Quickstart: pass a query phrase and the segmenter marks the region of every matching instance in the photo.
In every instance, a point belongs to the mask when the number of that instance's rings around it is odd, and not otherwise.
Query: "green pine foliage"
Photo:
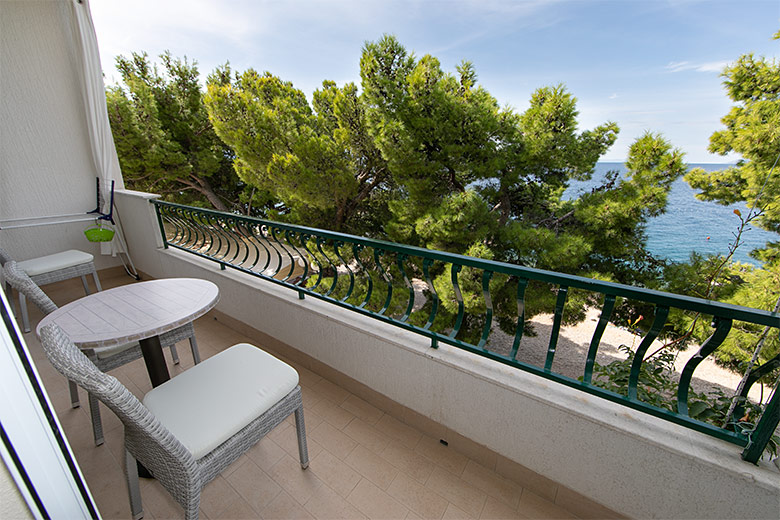
[[[107,88],[107,107],[115,144],[124,179],[129,188],[161,194],[167,200],[224,210],[239,210],[250,212],[253,198],[257,209],[267,197],[259,193],[253,197],[253,190],[240,181],[233,170],[234,152],[214,133],[203,102],[197,66],[186,59],[175,59],[168,52],[160,56],[162,70],[150,62],[147,55],[134,53],[130,58],[117,57],[117,66],[122,78],[122,84]]]

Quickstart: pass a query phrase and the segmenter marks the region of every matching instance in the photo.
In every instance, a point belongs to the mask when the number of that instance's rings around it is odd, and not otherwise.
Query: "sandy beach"
[[[552,370],[573,379],[582,376],[591,339],[598,321],[600,311],[594,307],[587,311],[586,319],[576,325],[562,326]],[[538,335],[531,337],[523,337],[517,357],[521,361],[538,366],[544,366],[552,325],[552,314],[541,314],[531,320]],[[721,367],[707,357],[695,370],[692,384],[695,390],[700,392],[712,390],[717,384],[728,393],[733,393],[742,377]],[[627,357],[617,348],[622,344],[635,347],[641,343],[641,337],[612,324],[608,324],[602,338],[596,360],[600,365]],[[491,335],[490,349],[508,353],[514,338],[495,328]],[[678,354],[675,364],[678,375],[687,362],[698,350],[698,346],[692,346]],[[761,387],[755,384],[749,397],[757,402],[761,397]],[[663,344],[656,340],[648,351],[652,352]],[[766,399],[769,389],[765,388],[763,393]]]

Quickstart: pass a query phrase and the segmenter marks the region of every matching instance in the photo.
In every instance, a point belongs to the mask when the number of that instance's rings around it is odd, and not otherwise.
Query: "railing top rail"
[[[639,300],[666,307],[674,307],[695,312],[780,328],[780,313],[746,307],[699,298],[593,279],[575,275],[555,272],[512,264],[412,246],[336,232],[233,214],[208,209],[198,208],[157,200],[152,200],[153,205],[184,209],[218,217],[235,219],[255,224],[266,225],[302,234],[327,238],[336,241],[363,245],[387,251],[436,260],[549,283],[594,292]]]

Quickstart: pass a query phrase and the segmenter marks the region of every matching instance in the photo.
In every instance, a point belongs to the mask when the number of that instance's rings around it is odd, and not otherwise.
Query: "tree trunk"
[[[229,209],[222,201],[219,197],[213,190],[208,180],[194,175],[190,175],[191,179],[177,179],[187,186],[192,188],[204,195],[216,210],[221,211],[228,211]]]

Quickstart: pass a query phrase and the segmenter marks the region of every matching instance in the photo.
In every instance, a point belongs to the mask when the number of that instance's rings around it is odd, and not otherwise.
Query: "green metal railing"
[[[744,447],[743,459],[756,463],[780,421],[780,392],[774,391],[753,431],[720,427],[689,417],[688,400],[691,381],[700,362],[717,349],[738,321],[741,327],[771,327],[773,335],[780,331],[780,314],[608,282],[327,231],[174,204],[154,200],[165,247],[173,247],[218,263],[223,270],[228,267],[295,290],[301,299],[308,295],[430,338],[432,347],[445,343]],[[640,401],[637,390],[644,357],[666,323],[671,308],[712,316],[714,331],[683,368],[676,398],[676,412]],[[603,334],[620,298],[653,307],[653,322],[637,348],[625,396],[594,385],[594,366]],[[581,380],[553,372],[561,327],[565,320],[567,303],[574,293],[601,305],[601,313],[589,345]],[[553,316],[550,337],[543,368],[520,360],[529,293],[548,300]],[[752,371],[741,395],[746,397],[753,383],[780,365],[780,354]],[[496,347],[492,341],[499,316],[504,316],[503,329],[512,328],[511,346]],[[512,309],[497,309],[494,303],[511,301]],[[509,313],[514,317],[509,326],[504,319]]]

